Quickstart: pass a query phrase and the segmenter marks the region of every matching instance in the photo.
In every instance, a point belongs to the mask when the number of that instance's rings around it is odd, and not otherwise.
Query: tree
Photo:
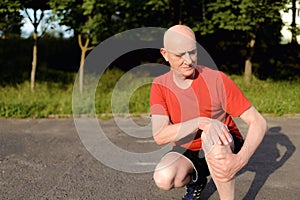
[[[58,16],[61,25],[65,25],[73,29],[75,34],[78,39],[78,43],[81,50],[81,55],[79,71],[79,89],[81,93],[83,90],[83,83],[84,63],[87,52],[93,49],[95,45],[105,38],[111,35],[112,30],[110,28],[114,24],[112,20],[117,20],[112,16],[116,15],[115,9],[116,9],[115,5],[116,1],[102,0],[52,0],[50,4],[54,14]]]
[[[73,29],[75,34],[78,39],[78,43],[81,49],[81,58],[79,70],[79,90],[83,92],[83,84],[84,62],[87,52],[93,49],[96,44],[105,39],[119,32],[134,28],[139,28],[144,26],[149,27],[168,27],[175,24],[182,23],[196,25],[198,18],[202,19],[201,14],[199,17],[199,6],[203,5],[203,1],[193,0],[187,3],[182,0],[142,0],[138,1],[134,0],[52,0],[50,4],[54,14],[58,16],[61,24],[65,25]]]
[[[34,91],[35,83],[35,78],[37,62],[37,48],[38,38],[42,35],[38,35],[38,26],[39,26],[41,22],[45,22],[49,24],[50,20],[49,16],[45,15],[46,10],[50,10],[49,9],[48,1],[28,0],[3,0],[0,4],[0,13],[5,15],[6,14],[12,14],[16,15],[17,11],[19,14],[22,9],[25,13],[24,17],[28,17],[29,21],[30,21],[34,28],[33,37],[34,41],[33,48],[33,54],[32,63],[31,76],[30,81],[31,79],[31,89],[32,93]],[[29,15],[29,10],[33,10],[33,16]],[[41,32],[45,32],[47,28],[46,29],[46,25]],[[3,31],[5,29],[2,29],[2,33]]]
[[[286,1],[284,0],[279,2],[270,0],[259,0],[255,1],[249,0],[216,0],[206,4],[206,9],[205,17],[204,21],[193,28],[199,31],[204,35],[213,33],[219,30],[240,31],[245,34],[245,36],[247,39],[247,44],[244,45],[247,46],[247,57],[245,61],[245,71],[244,76],[246,85],[250,83],[252,72],[252,61],[251,61],[254,51],[254,47],[256,40],[257,32],[261,29],[264,24],[268,23],[272,23],[281,22],[281,17],[279,11],[284,8]]]
[[[148,26],[163,27],[167,28],[173,25],[178,24],[185,24],[191,26],[196,26],[199,22],[203,20],[203,0],[191,0],[187,1],[181,0],[143,0],[139,1],[131,0],[129,1],[123,1],[123,4],[119,4],[119,8],[122,18],[126,19],[126,27],[132,28],[133,27],[139,27]],[[148,20],[152,18],[154,20]]]
[[[29,0],[26,0],[22,1],[21,5],[25,13],[25,17],[27,17],[32,25],[34,29],[33,34],[33,41],[34,39],[33,46],[33,50],[32,54],[33,56],[32,61],[31,76],[30,80],[31,84],[31,91],[34,92],[35,86],[35,78],[37,65],[38,41],[40,37],[44,34],[50,25],[51,24],[50,17],[52,17],[46,14],[46,13],[50,8],[49,4],[48,6],[48,1]],[[41,33],[42,34],[38,35],[38,27],[42,22],[45,23],[45,26],[41,27],[42,29]],[[34,15],[30,15],[30,10],[32,10]]]

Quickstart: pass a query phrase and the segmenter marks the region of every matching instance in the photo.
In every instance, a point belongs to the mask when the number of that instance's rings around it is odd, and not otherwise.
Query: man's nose
[[[184,58],[185,62],[187,65],[191,65],[192,63],[191,54],[190,56],[189,52],[186,52],[182,57]]]

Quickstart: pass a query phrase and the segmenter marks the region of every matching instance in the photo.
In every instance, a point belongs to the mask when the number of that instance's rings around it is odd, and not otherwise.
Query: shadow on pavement
[[[276,126],[268,129],[263,141],[255,153],[251,158],[247,166],[246,166],[236,175],[239,176],[246,172],[250,171],[255,173],[255,176],[251,184],[247,193],[243,199],[246,200],[254,200],[261,189],[271,174],[272,174],[284,164],[292,155],[295,152],[296,148],[287,135],[281,132],[281,127]],[[208,199],[216,190],[215,185],[211,179],[203,193],[204,199]]]

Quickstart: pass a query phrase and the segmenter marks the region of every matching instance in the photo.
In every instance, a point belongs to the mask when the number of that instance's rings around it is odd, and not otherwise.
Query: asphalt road
[[[87,150],[82,137],[76,130],[73,119],[0,119],[0,199],[111,199],[115,200],[122,199],[144,199],[159,200],[180,199],[184,192],[184,188],[166,191],[159,190],[154,184],[151,171],[140,173],[128,172],[128,164],[132,161],[124,162],[122,158],[117,166],[111,167],[109,163],[102,162],[91,153],[93,149]],[[269,129],[263,142],[248,164],[238,175],[236,179],[236,199],[257,199],[276,200],[281,199],[288,200],[299,199],[300,193],[300,161],[299,157],[300,137],[300,117],[278,118],[267,117]],[[133,152],[139,155],[161,149],[153,142],[152,138],[138,138],[127,134],[112,120],[99,121],[101,128],[113,145],[129,152]],[[202,195],[203,199],[218,199],[218,195],[212,182],[209,182]],[[133,119],[137,125],[143,127],[150,123],[149,118]],[[113,153],[106,150],[104,159],[118,160]],[[241,121],[237,120],[238,125],[245,134],[246,126]],[[105,140],[95,148],[106,148],[104,144]],[[130,123],[129,123],[126,131],[130,130]],[[149,166],[154,163],[148,162]],[[126,121],[121,122],[126,125]]]

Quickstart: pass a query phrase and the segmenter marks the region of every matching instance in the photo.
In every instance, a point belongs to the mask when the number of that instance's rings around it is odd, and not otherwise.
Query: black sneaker
[[[205,187],[207,183],[207,179],[205,177],[205,180],[204,180],[200,182],[200,181],[195,183],[186,185],[186,190],[187,190],[185,194],[182,198],[182,200],[200,200],[200,197],[201,193]]]

